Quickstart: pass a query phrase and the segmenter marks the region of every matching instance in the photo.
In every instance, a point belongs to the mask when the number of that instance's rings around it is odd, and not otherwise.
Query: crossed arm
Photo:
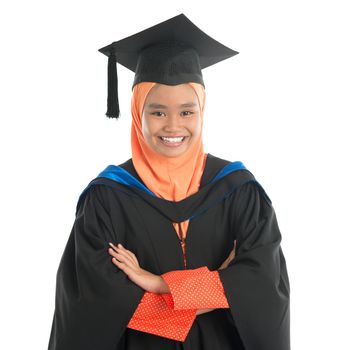
[[[126,273],[131,280],[145,290],[144,295],[128,324],[128,328],[150,333],[176,340],[184,341],[197,315],[215,310],[217,308],[227,308],[229,307],[219,275],[217,270],[211,271],[205,266],[195,269],[180,270],[170,271],[159,276],[149,272],[141,268],[134,253],[128,250],[121,245],[116,246],[109,242],[111,247],[108,251],[112,257],[112,262]],[[235,255],[236,240],[234,248],[219,269],[226,268]]]

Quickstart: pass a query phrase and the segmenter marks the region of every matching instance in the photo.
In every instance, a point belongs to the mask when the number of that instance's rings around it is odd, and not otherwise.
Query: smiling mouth
[[[188,137],[188,136],[170,137],[159,136],[159,138],[162,142],[164,145],[172,147],[178,146],[183,144],[184,142]]]
[[[180,142],[184,140],[185,136],[175,137],[168,137],[160,136],[160,139],[164,140],[162,141],[175,142]]]

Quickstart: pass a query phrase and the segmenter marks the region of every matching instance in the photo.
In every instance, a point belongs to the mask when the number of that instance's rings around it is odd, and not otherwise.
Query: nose
[[[171,131],[174,130],[178,130],[182,128],[181,117],[175,114],[169,114],[167,120],[166,124],[164,128],[167,130]]]

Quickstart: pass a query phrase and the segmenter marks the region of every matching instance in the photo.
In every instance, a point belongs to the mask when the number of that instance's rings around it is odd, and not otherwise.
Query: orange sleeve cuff
[[[196,317],[196,309],[188,310],[174,310],[169,308],[165,298],[162,297],[162,294],[147,292],[146,291],[137,308],[127,326],[129,328],[140,331],[149,333],[167,338],[184,342],[193,323]]]
[[[210,308],[228,308],[229,305],[217,270],[211,271],[205,266],[196,269],[180,270],[170,271],[161,275],[168,286],[170,290],[170,293],[161,294],[163,297],[169,308],[176,310]]]

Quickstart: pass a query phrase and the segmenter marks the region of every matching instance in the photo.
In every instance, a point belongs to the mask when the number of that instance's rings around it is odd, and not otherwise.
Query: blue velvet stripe
[[[138,188],[144,191],[153,196],[156,197],[156,195],[137,179],[133,176],[127,171],[121,167],[114,165],[110,165],[98,175],[97,178],[102,177],[104,177],[110,179],[119,183]]]
[[[101,178],[101,177],[109,179],[125,185],[138,188],[155,197],[158,196],[155,194],[143,184],[136,178],[123,168],[119,166],[113,165],[109,165],[101,172],[100,172],[96,178]],[[238,161],[227,164],[208,184],[214,183],[230,173],[239,170],[246,169],[242,162]],[[81,194],[80,197],[83,195],[90,186],[87,186]]]
[[[235,171],[240,170],[246,169],[246,168],[243,163],[239,161],[235,161],[235,162],[230,163],[225,166],[208,184],[213,183],[217,181],[225,176],[230,173]]]

